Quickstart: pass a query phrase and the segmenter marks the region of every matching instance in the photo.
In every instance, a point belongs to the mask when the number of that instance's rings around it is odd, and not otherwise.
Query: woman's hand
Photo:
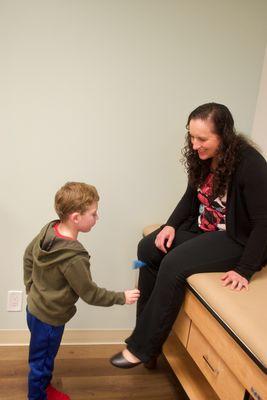
[[[223,286],[227,286],[230,285],[230,289],[240,291],[244,286],[248,291],[248,280],[236,272],[232,270],[227,272],[221,277],[222,283]]]
[[[137,289],[133,289],[131,290],[127,290],[124,292],[125,296],[125,304],[132,304],[136,302],[140,296],[140,291]]]
[[[165,226],[158,234],[156,237],[155,242],[156,247],[160,250],[165,253],[167,253],[167,248],[168,249],[171,247],[173,240],[175,236],[175,230],[173,227],[169,226]],[[167,244],[166,242],[167,240]]]

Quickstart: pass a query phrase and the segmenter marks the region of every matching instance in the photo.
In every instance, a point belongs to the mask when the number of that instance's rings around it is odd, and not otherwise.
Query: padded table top
[[[214,315],[217,319],[242,346],[246,352],[250,355],[261,369],[266,373],[267,371],[267,267],[264,267],[261,271],[256,273],[252,278],[249,284],[249,291],[243,290],[238,292],[222,286],[220,279],[223,273],[201,273],[190,276],[187,280],[189,285],[192,290],[202,302]]]

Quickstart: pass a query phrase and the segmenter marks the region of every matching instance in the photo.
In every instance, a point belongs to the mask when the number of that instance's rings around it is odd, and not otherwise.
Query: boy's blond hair
[[[74,212],[78,212],[81,214],[85,213],[90,206],[95,202],[99,201],[99,196],[97,191],[95,187],[91,185],[85,183],[79,182],[68,182],[58,190],[55,196],[55,209],[61,221],[65,221],[70,214]]]

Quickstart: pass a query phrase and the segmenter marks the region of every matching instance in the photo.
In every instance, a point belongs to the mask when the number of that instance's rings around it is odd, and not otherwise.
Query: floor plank
[[[122,345],[91,345],[81,346],[63,345],[60,349],[55,365],[53,384],[59,389],[64,391],[69,394],[72,400],[109,400],[132,400],[186,400],[188,399],[172,372],[164,358],[160,358],[157,369],[152,371],[146,369],[141,365],[135,368],[128,370],[119,369],[112,366],[108,360],[111,355],[123,348]],[[27,391],[27,377],[28,367],[27,363],[28,349],[23,346],[18,347],[0,347],[0,400],[25,400]]]

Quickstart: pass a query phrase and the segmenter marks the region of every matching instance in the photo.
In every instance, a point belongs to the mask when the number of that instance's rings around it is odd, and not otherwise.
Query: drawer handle
[[[206,363],[214,374],[217,375],[218,375],[219,371],[213,368],[208,359],[208,356],[203,355],[203,358]]]
[[[262,398],[253,387],[251,387],[251,391],[254,396],[256,400],[262,400]]]

